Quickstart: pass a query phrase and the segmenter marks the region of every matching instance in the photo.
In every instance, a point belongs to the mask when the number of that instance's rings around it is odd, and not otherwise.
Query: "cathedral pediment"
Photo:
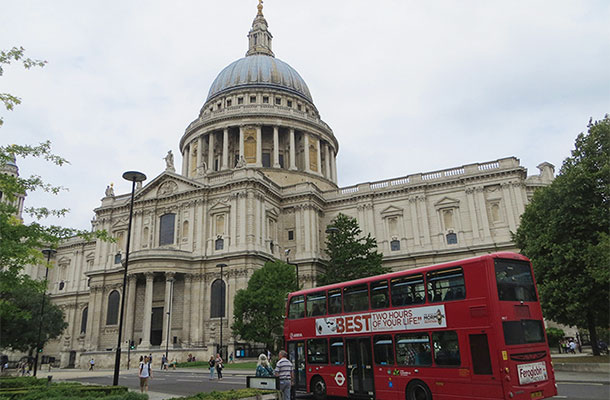
[[[202,184],[171,172],[165,171],[154,179],[147,185],[135,193],[135,200],[147,200],[167,197],[197,189],[204,187]]]
[[[381,215],[384,217],[395,216],[399,216],[403,215],[403,209],[392,205],[381,211]]]
[[[452,198],[446,196],[434,204],[437,209],[444,208],[459,208],[459,203],[461,202],[457,199]]]

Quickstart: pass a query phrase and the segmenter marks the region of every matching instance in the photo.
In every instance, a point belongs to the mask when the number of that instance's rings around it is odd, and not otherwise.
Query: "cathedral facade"
[[[528,177],[526,169],[513,157],[338,188],[336,161],[339,144],[331,128],[321,119],[305,81],[291,66],[275,57],[272,48],[272,38],[260,6],[248,36],[249,44],[246,55],[220,71],[197,118],[189,124],[179,143],[183,165],[176,169],[171,152],[166,156],[166,171],[136,187],[127,286],[123,287],[123,269],[129,219],[130,194],[115,195],[110,187],[95,212],[93,230],[105,229],[118,240],[114,243],[73,238],[63,243],[52,261],[56,264],[49,274],[49,291],[54,302],[64,310],[69,325],[62,337],[47,344],[42,354],[59,358],[63,367],[84,367],[92,357],[100,367],[112,367],[117,343],[120,303],[125,296],[124,349],[133,341],[135,355],[170,351],[170,357],[183,362],[190,353],[203,360],[223,345],[226,354],[250,347],[231,331],[234,293],[247,287],[249,277],[267,261],[284,260],[288,249],[291,262],[299,265],[299,280],[304,287],[312,287],[325,262],[324,245],[327,225],[340,213],[356,218],[363,232],[376,238],[385,266],[399,270],[502,250],[517,251],[511,237],[535,188],[551,183],[555,170],[550,163],[539,164],[540,174]],[[28,267],[28,274],[44,277],[43,267]]]

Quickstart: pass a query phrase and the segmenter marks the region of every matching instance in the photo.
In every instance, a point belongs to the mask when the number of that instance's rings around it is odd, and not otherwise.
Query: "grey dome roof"
[[[256,87],[265,87],[288,91],[296,95],[300,96],[313,103],[311,95],[305,82],[295,69],[286,63],[274,57],[260,54],[256,54],[239,59],[223,69],[211,85],[206,102],[212,98],[226,92],[237,88]]]

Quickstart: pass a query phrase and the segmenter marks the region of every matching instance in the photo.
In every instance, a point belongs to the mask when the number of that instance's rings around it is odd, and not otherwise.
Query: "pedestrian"
[[[273,376],[274,372],[270,365],[268,360],[265,354],[260,354],[258,358],[258,361],[255,376],[260,377],[269,377]]]
[[[91,358],[89,362],[90,366],[89,371],[93,371],[94,369],[95,362],[94,358]]]
[[[209,362],[210,376],[210,380],[213,380],[214,378],[215,363],[215,359],[214,356],[210,356]]]
[[[231,352],[229,356],[229,363],[233,363],[233,352]]]
[[[570,353],[575,354],[576,347],[576,343],[572,340],[571,339],[569,345]]]
[[[279,353],[280,360],[277,362],[276,367],[274,371],[276,376],[278,376],[280,381],[280,390],[282,394],[284,400],[289,400],[291,397],[291,389],[293,377],[293,366],[291,361],[287,357],[287,352],[282,349]]]
[[[172,360],[170,364],[170,366],[174,369],[172,370],[176,370],[176,366],[177,362],[175,358],[172,358]]]
[[[218,378],[218,380],[222,380],[222,379],[223,360],[219,353],[217,353],[215,361],[216,370]]]
[[[149,379],[152,379],[152,371],[150,367],[151,365],[149,357],[145,356],[143,361],[139,364],[139,373],[140,387],[141,393],[148,392],[148,383]]]
[[[152,353],[149,353],[148,360],[149,368],[152,364],[152,362],[153,356],[152,358]]]
[[[165,355],[162,355],[161,362],[161,370],[167,369],[167,359]]]

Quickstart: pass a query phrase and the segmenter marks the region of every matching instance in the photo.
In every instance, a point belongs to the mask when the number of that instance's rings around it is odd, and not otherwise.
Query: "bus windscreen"
[[[516,260],[498,259],[495,262],[495,272],[499,298],[502,301],[537,301],[535,287],[530,264],[526,262]]]

